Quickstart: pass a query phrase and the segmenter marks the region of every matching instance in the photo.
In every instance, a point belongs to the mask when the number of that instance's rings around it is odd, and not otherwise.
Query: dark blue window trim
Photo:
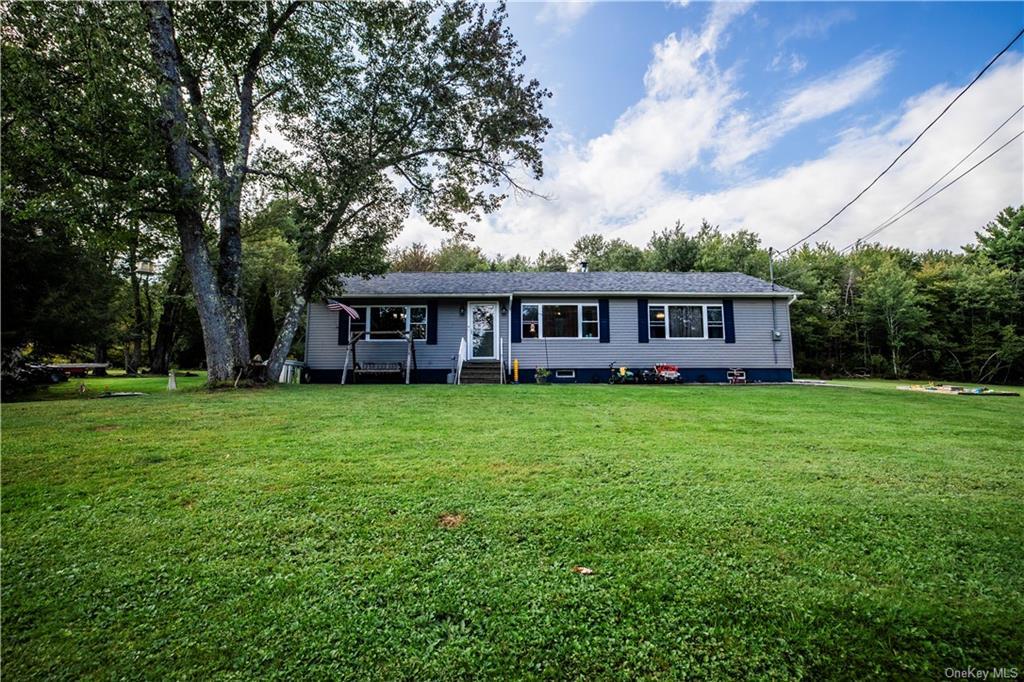
[[[637,302],[638,339],[638,343],[649,343],[648,312],[648,299],[639,298]]]
[[[734,344],[736,340],[735,335],[733,302],[731,299],[723,299],[724,340],[726,344]]]
[[[426,345],[437,345],[438,300],[428,300],[427,305],[427,332]]]
[[[522,303],[520,298],[513,298],[510,313],[511,319],[510,323],[511,329],[511,343],[521,343],[522,339],[522,326],[521,309]]]
[[[600,298],[598,302],[599,330],[599,343],[610,343],[609,299],[605,298]]]

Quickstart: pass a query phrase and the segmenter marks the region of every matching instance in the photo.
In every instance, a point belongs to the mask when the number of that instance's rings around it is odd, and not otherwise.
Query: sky
[[[743,228],[759,232],[765,245],[783,249],[823,223],[868,184],[1024,26],[1024,3],[897,2],[893,3],[510,2],[509,25],[527,59],[524,70],[554,93],[544,110],[554,124],[544,148],[544,178],[527,183],[540,197],[510,197],[499,211],[469,226],[477,243],[487,254],[535,254],[543,249],[568,250],[580,235],[594,233],[643,245],[653,232],[681,221],[693,232],[704,218],[728,232]],[[882,180],[814,239],[842,247],[871,231],[950,169],[1024,103],[1023,38],[974,85]],[[1024,204],[1024,138],[1018,139],[950,188],[874,238],[881,243],[916,249],[960,248],[1004,206]],[[1024,115],[1018,113],[950,177],[949,181],[1022,130]],[[416,241],[436,246],[446,235],[413,215],[398,241],[399,246]]]

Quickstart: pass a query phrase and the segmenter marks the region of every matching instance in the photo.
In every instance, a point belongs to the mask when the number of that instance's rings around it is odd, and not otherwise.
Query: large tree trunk
[[[218,267],[218,276],[221,295],[226,315],[229,332],[235,355],[247,363],[251,358],[242,287],[242,247],[241,232],[240,187],[236,180],[232,179],[221,207],[220,237],[218,247],[219,258]]]
[[[296,334],[307,299],[304,291],[300,288],[294,294],[293,301],[286,314],[272,350],[268,360],[267,377],[269,382],[276,382],[283,368]]]
[[[185,302],[185,297],[188,293],[188,272],[180,259],[175,259],[169,276],[156,336],[150,359],[150,373],[166,375],[170,368],[173,347],[184,308]]]
[[[171,187],[175,207],[174,213],[182,249],[182,256],[190,276],[203,333],[209,382],[224,381],[231,378],[236,368],[244,365],[247,359],[236,354],[236,347],[218,286],[218,279],[205,241],[199,194],[195,182],[187,135],[187,117],[179,86],[181,82],[171,9],[165,1],[142,2],[147,23],[153,60],[163,80],[160,89],[160,129],[165,142],[168,167],[177,180]]]

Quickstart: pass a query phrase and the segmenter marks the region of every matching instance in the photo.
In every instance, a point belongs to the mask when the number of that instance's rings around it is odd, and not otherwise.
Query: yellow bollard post
[[[518,359],[513,359],[513,383],[519,383],[519,363]]]

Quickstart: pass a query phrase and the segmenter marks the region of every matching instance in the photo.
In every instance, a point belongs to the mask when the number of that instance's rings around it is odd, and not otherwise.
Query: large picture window
[[[363,331],[367,332],[363,338],[370,340],[404,340],[398,332],[411,332],[414,339],[427,339],[427,306],[353,306],[361,318],[357,320],[350,320],[350,332],[354,334]]]
[[[723,309],[721,305],[691,304],[657,304],[648,306],[649,339],[719,339],[724,337]]]
[[[522,319],[522,338],[563,338],[586,339],[599,337],[598,305],[594,304],[546,303],[542,304],[523,304],[521,309]]]

